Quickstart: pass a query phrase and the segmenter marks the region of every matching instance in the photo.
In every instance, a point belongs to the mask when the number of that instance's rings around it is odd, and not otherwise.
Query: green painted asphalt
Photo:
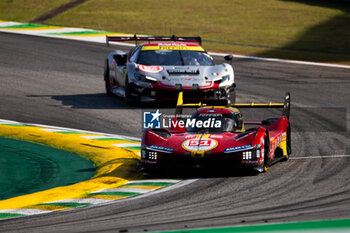
[[[60,186],[64,186],[90,179],[95,174],[95,168],[92,162],[85,159],[76,154],[42,145],[18,140],[0,137],[0,200],[4,200],[10,198],[45,190]]]
[[[350,232],[350,219],[337,219],[333,220],[324,220],[318,221],[298,222],[287,223],[271,224],[257,225],[245,226],[239,226],[216,228],[188,229],[184,230],[166,231],[162,231],[157,233],[242,233],[265,232],[263,233],[272,232],[305,232],[303,233],[310,232]]]

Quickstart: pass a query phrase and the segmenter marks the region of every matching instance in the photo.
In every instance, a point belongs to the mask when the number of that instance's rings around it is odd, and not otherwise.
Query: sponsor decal
[[[147,148],[159,151],[168,153],[172,153],[174,150],[171,148],[169,148],[161,146],[153,145],[151,145]]]
[[[211,150],[217,147],[218,143],[216,140],[212,139],[188,139],[182,143],[182,146],[185,150],[195,152],[203,152]]]
[[[175,74],[178,75],[187,75],[185,74],[191,75],[195,75],[199,74],[199,70],[198,69],[194,70],[184,70],[174,69],[171,69],[167,70],[168,74],[171,75]]]
[[[141,65],[136,66],[138,67],[138,69],[144,72],[151,73],[158,73],[164,70],[164,67],[158,66],[151,66]]]
[[[147,111],[143,112],[143,128],[146,129],[154,129],[161,128],[161,114],[163,114],[158,111],[160,110],[158,110],[154,112],[152,111]]]
[[[199,45],[195,44],[177,43],[152,43],[150,44],[144,45],[141,50],[145,51],[146,50],[183,50],[200,51],[206,51]]]
[[[186,139],[191,138],[196,138],[196,135],[189,135],[185,136]]]
[[[221,139],[224,137],[221,135],[210,135],[210,138],[214,138]]]
[[[239,146],[228,148],[225,149],[224,152],[225,153],[235,152],[245,150],[252,148],[252,144],[248,144],[250,145]]]

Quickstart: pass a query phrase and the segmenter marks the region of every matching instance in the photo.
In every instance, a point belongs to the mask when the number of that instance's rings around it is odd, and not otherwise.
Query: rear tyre
[[[291,131],[290,124],[288,124],[287,129],[286,144],[287,155],[284,157],[283,161],[287,161],[289,158],[292,152],[291,143]]]

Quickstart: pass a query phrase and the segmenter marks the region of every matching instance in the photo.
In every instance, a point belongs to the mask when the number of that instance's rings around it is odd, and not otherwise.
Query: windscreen
[[[145,50],[140,53],[137,64],[147,65],[166,66],[213,66],[214,64],[213,60],[211,56],[205,52],[198,51],[174,50]]]

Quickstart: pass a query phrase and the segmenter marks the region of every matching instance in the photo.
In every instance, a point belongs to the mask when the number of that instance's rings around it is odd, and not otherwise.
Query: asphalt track
[[[350,117],[346,110],[350,108],[350,71],[346,69],[268,62],[244,59],[234,59],[233,64],[235,70],[238,95],[238,102],[255,101],[280,101],[287,90],[292,93],[292,104],[295,108],[292,116],[293,126],[293,157],[298,158],[272,166],[267,173],[251,176],[239,173],[207,173],[191,184],[166,192],[160,193],[137,199],[124,201],[104,206],[99,206],[71,211],[0,221],[0,232],[94,232],[162,230],[278,222],[342,218],[350,218],[350,158],[346,156],[333,157],[329,155],[350,155],[348,130]],[[140,137],[141,125],[141,106],[129,107],[121,99],[108,97],[104,94],[103,65],[105,57],[112,49],[99,44],[0,33],[0,118],[20,121]],[[223,58],[217,57],[216,62],[222,62]]]

